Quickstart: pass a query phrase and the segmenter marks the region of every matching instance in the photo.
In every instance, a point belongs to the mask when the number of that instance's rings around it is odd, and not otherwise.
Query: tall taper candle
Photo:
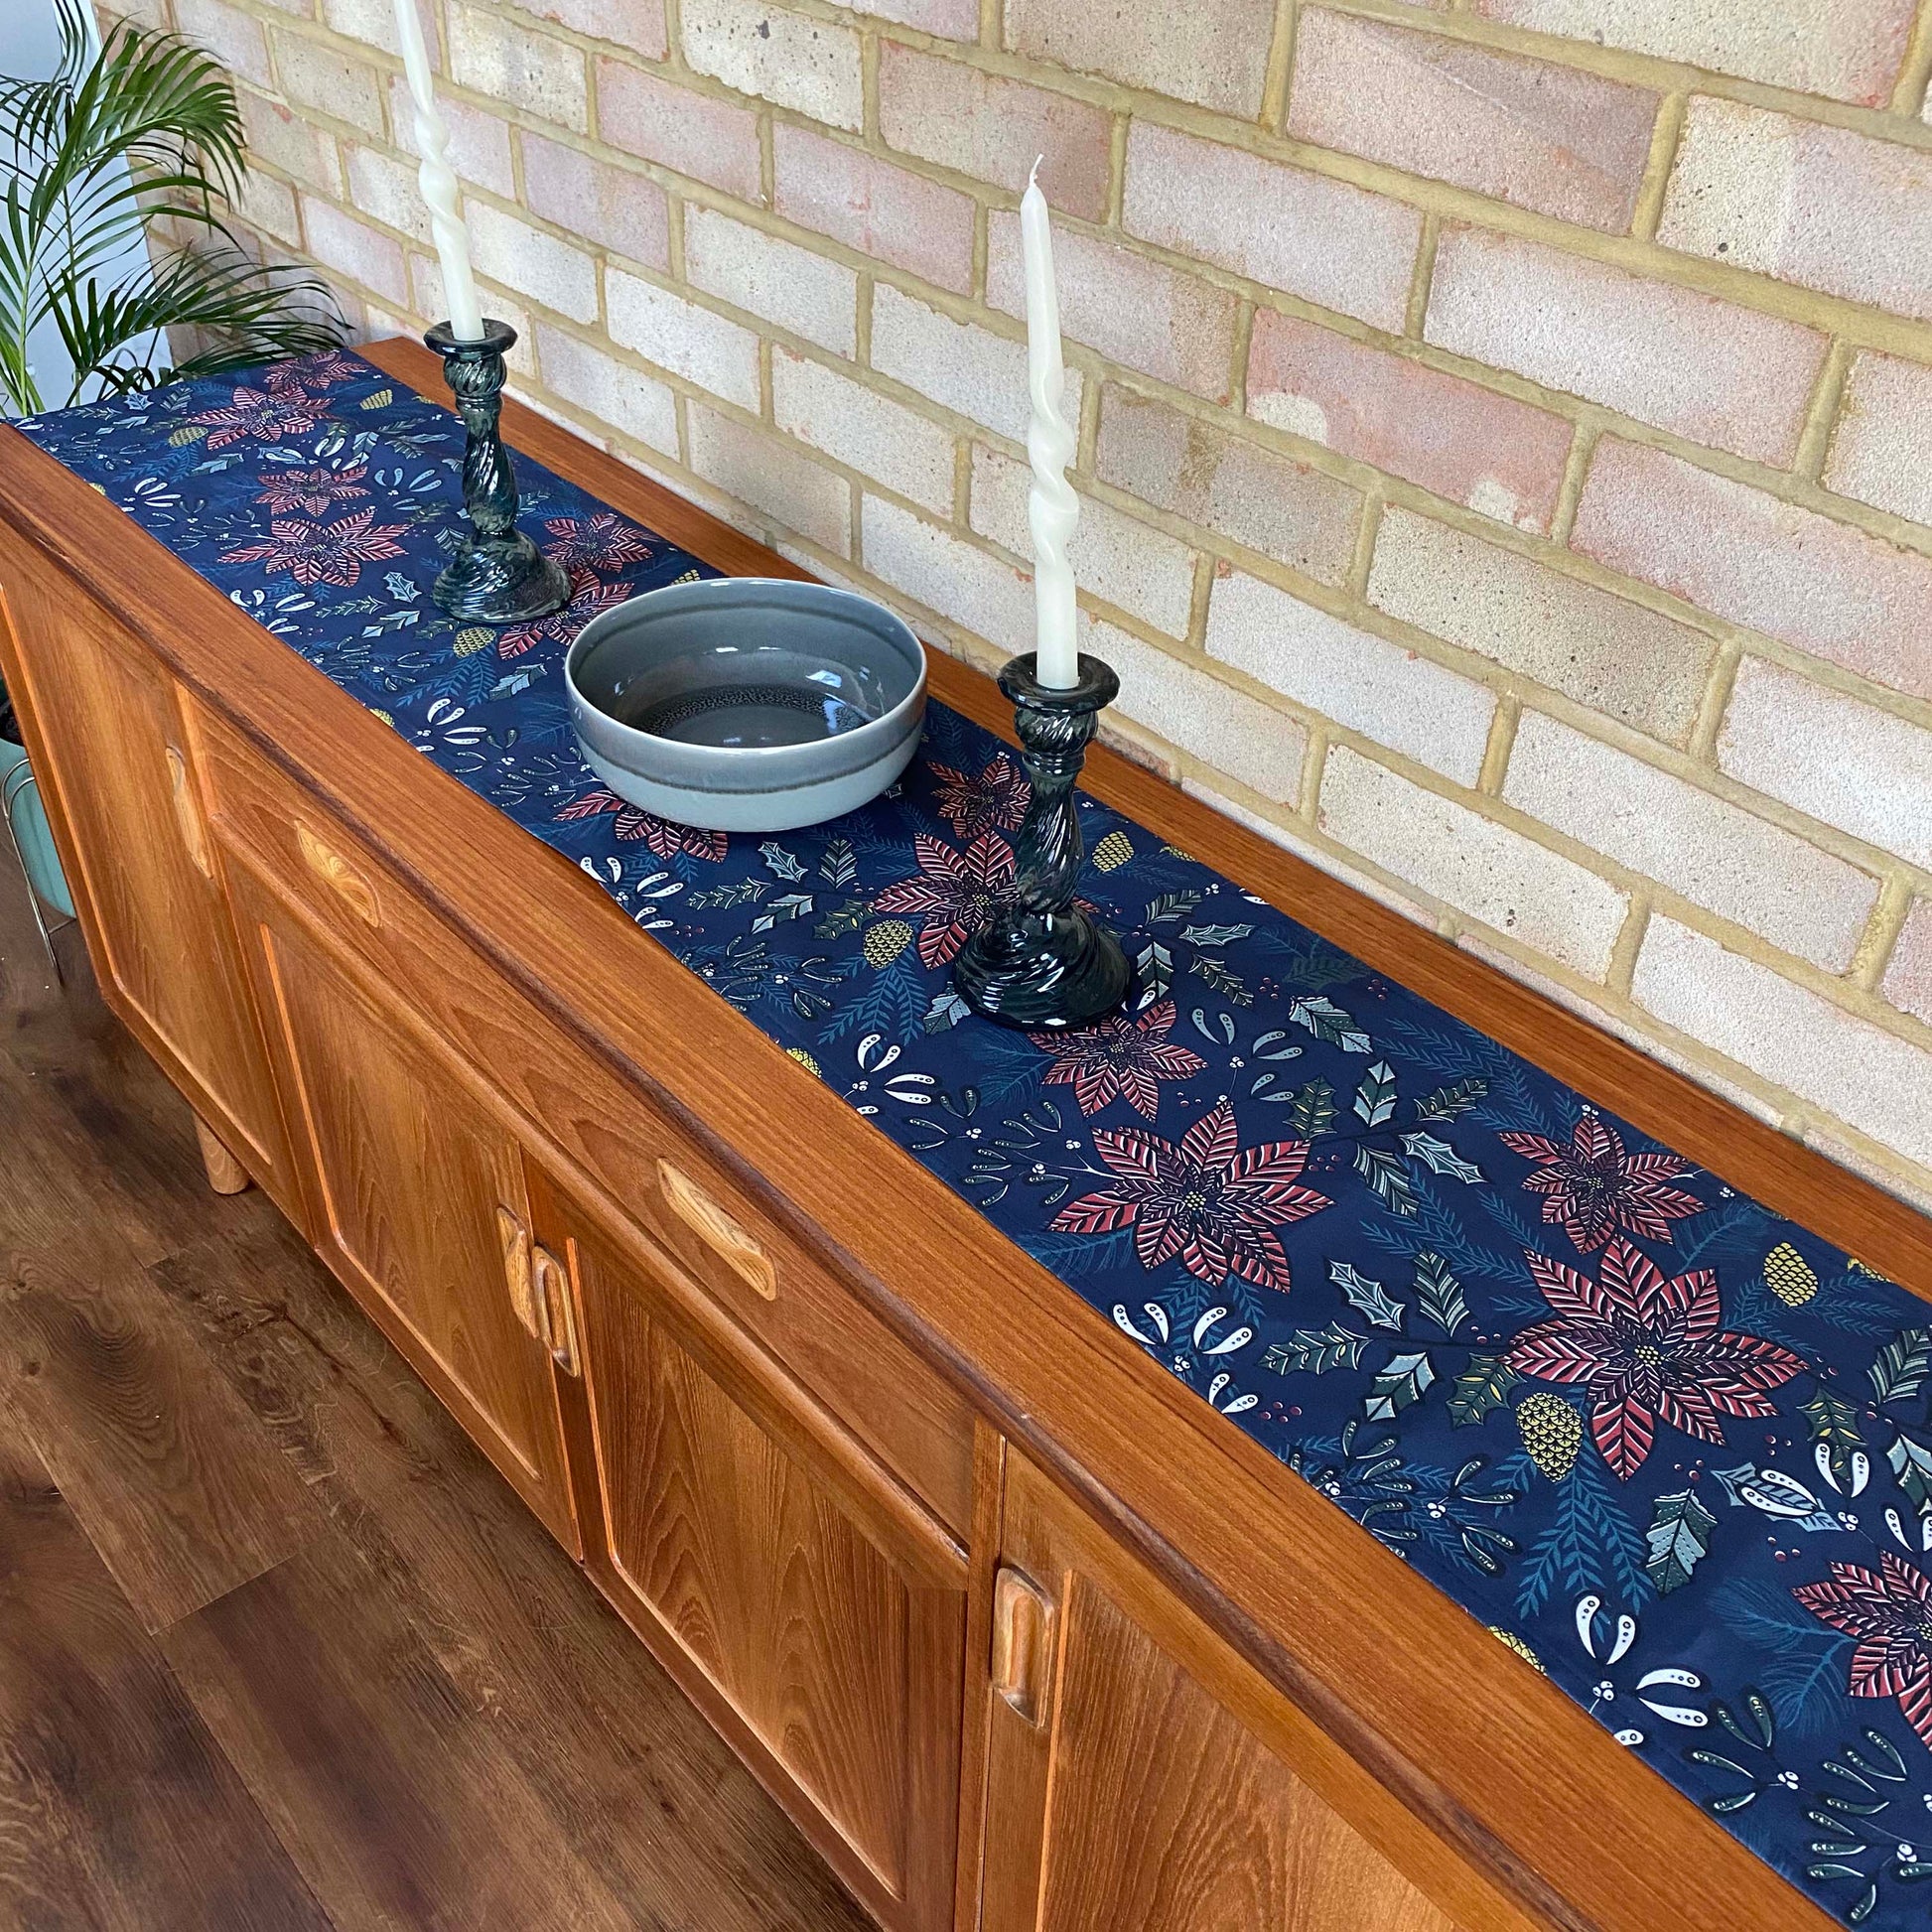
[[[1076,449],[1076,436],[1061,410],[1065,383],[1047,206],[1036,180],[1039,163],[1036,159],[1020,208],[1029,342],[1029,376],[1032,411],[1027,444],[1035,476],[1028,510],[1034,544],[1036,612],[1036,676],[1040,686],[1068,690],[1078,682],[1075,587],[1066,551],[1079,517],[1078,499],[1063,474]]]
[[[400,47],[415,110],[416,141],[420,155],[419,186],[430,214],[435,247],[439,256],[452,335],[460,342],[478,342],[484,337],[483,321],[472,269],[467,234],[459,209],[456,178],[447,161],[448,132],[435,103],[433,72],[414,0],[394,0]]]

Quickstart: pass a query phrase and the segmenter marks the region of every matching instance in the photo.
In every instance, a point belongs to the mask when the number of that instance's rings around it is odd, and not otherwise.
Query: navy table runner
[[[582,867],[655,939],[1130,1337],[1550,1677],[1662,1775],[1832,1913],[1864,1927],[1925,1927],[1932,1902],[1932,1308],[1753,1201],[1103,805],[1085,798],[1086,895],[1124,936],[1139,982],[1127,1013],[1075,1037],[1032,1038],[971,1019],[949,989],[949,962],[1010,878],[1026,780],[997,739],[935,704],[919,759],[888,797],[829,826],[763,839],[687,829],[627,806],[602,787],[575,752],[559,670],[566,645],[595,611],[709,568],[523,458],[524,522],[573,577],[567,613],[500,630],[455,623],[428,597],[457,531],[462,429],[452,417],[350,353],[336,353],[39,417],[25,432],[436,763]]]

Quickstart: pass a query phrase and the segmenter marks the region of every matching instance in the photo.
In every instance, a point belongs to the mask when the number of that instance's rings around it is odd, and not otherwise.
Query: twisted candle
[[[1034,544],[1036,615],[1036,677],[1043,687],[1066,690],[1078,683],[1075,585],[1066,550],[1079,518],[1078,498],[1063,475],[1076,450],[1076,435],[1062,412],[1065,383],[1047,206],[1036,180],[1039,163],[1036,159],[1020,208],[1029,338],[1029,379],[1032,409],[1027,441],[1034,477],[1029,502],[1029,522]]]
[[[448,130],[435,104],[433,73],[414,0],[394,0],[402,58],[415,110],[416,141],[420,156],[419,187],[430,215],[434,243],[440,260],[452,335],[460,342],[478,342],[484,337],[483,323],[470,258],[467,234],[459,209],[457,179],[447,160]]]

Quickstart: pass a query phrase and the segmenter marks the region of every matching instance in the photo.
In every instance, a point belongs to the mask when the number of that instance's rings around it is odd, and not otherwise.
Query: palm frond
[[[91,376],[113,391],[333,345],[342,339],[342,324],[326,287],[311,276],[261,267],[239,251],[221,213],[241,185],[245,164],[243,129],[233,87],[212,56],[175,35],[119,21],[92,53],[81,0],[59,0],[62,64],[51,80],[0,76],[0,408],[19,414],[48,406],[27,359],[30,331],[51,319],[74,362],[73,397]],[[133,275],[115,266],[158,219],[178,222],[206,238]],[[140,344],[176,327],[191,327],[208,344],[174,369],[154,369]]]

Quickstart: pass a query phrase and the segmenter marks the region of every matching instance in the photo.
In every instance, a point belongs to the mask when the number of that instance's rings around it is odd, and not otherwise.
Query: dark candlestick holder
[[[549,615],[566,607],[572,594],[566,573],[516,527],[519,499],[513,469],[499,432],[500,398],[505,379],[505,354],[517,339],[513,329],[499,321],[484,319],[484,337],[475,342],[457,340],[445,322],[427,332],[425,342],[440,357],[468,435],[462,477],[465,507],[472,526],[449,565],[438,575],[432,594],[437,605],[454,618],[487,623],[508,623]]]
[[[1122,1004],[1131,980],[1129,964],[1118,939],[1073,900],[1084,848],[1073,791],[1100,711],[1118,695],[1119,678],[1105,662],[1081,653],[1076,684],[1063,689],[1044,686],[1036,678],[1035,653],[1010,659],[999,676],[1000,687],[1015,705],[1022,761],[1031,783],[1031,800],[1016,840],[1016,884],[989,923],[967,941],[955,961],[954,978],[959,995],[976,1014],[1017,1028],[1053,1031],[1074,1028],[1102,1018]]]

